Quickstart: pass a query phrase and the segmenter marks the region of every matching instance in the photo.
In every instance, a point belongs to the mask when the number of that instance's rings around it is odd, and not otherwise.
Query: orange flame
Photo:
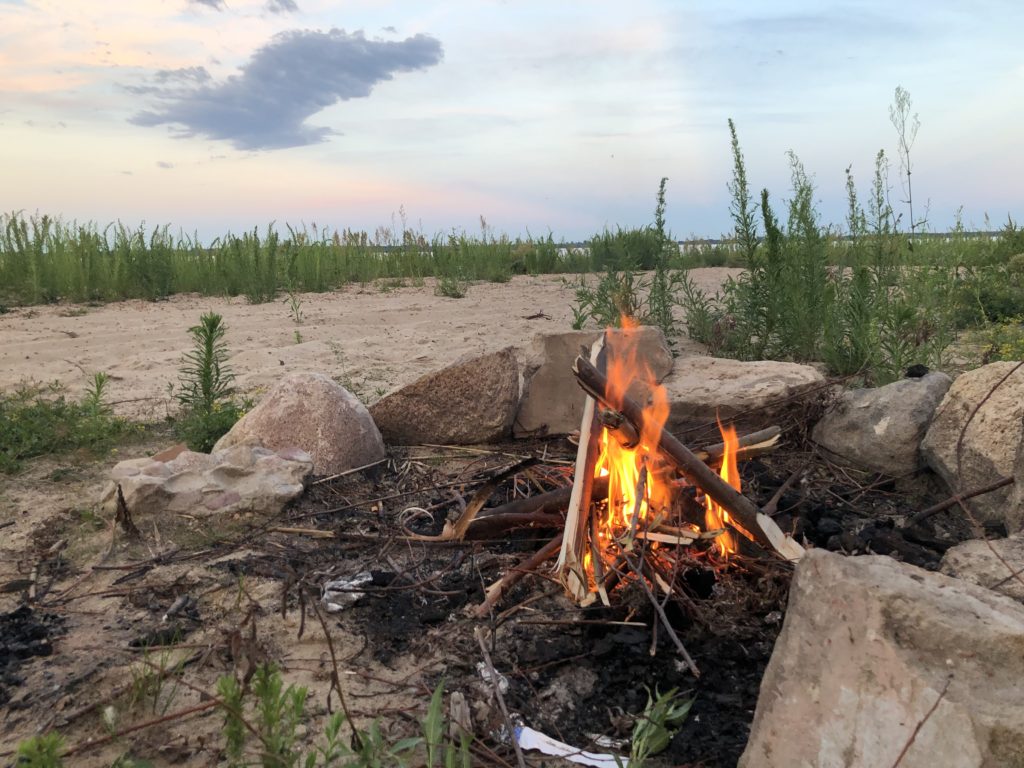
[[[724,449],[721,468],[719,473],[721,478],[737,491],[741,488],[736,456],[739,443],[736,431],[733,426],[723,427],[719,421],[719,428],[723,439]],[[705,495],[706,510],[705,517],[705,524],[708,531],[726,528],[730,520],[728,512],[719,505],[709,496]],[[721,556],[726,558],[737,551],[737,543],[733,533],[727,529],[715,539],[715,547]]]
[[[621,330],[607,336],[607,405],[619,410],[627,393],[635,400],[644,397],[642,433],[632,446],[627,438],[636,435],[607,428],[600,430],[599,451],[594,477],[608,477],[607,510],[603,519],[597,521],[597,540],[594,552],[597,557],[612,540],[633,528],[635,519],[638,530],[669,509],[672,502],[674,469],[658,452],[663,426],[667,422],[670,408],[666,389],[659,384],[649,367],[638,355],[638,325],[623,317]],[[729,514],[709,497],[705,496],[705,525],[707,530],[727,529],[715,539],[714,548],[724,558],[737,551],[736,535],[726,526],[730,521]],[[740,490],[740,478],[737,465],[738,439],[735,428],[719,425],[725,447],[720,476],[736,490]],[[593,554],[589,549],[583,553],[584,569],[593,578]]]
[[[643,430],[634,446],[624,445],[622,439],[605,428],[600,433],[600,452],[596,465],[595,476],[609,476],[607,515],[599,527],[603,539],[614,531],[632,527],[634,517],[645,522],[653,509],[655,515],[670,505],[669,467],[657,451],[662,429],[668,418],[669,406],[667,394],[645,362],[638,357],[638,326],[627,318],[623,318],[621,332],[609,334],[607,374],[608,385],[606,395],[609,405],[618,410],[631,386],[639,382],[649,394],[645,405]]]

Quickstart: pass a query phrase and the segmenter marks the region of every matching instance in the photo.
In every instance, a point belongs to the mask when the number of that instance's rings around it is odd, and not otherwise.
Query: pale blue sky
[[[456,227],[474,229],[481,214],[497,231],[581,239],[606,226],[648,224],[659,178],[668,175],[668,222],[676,236],[716,236],[729,229],[727,184],[731,165],[726,120],[735,118],[754,189],[768,186],[780,211],[788,194],[787,150],[794,150],[817,181],[824,220],[839,223],[844,212],[844,170],[849,164],[865,192],[878,148],[892,155],[894,198],[899,199],[894,132],[887,113],[897,84],[909,90],[922,125],[913,151],[915,208],[929,199],[931,227],[945,230],[962,204],[967,225],[983,226],[986,212],[996,225],[1024,211],[1024,156],[1018,136],[1024,121],[1024,4],[1016,2],[822,2],[514,1],[141,0],[116,8],[107,0],[0,0],[0,153],[7,182],[0,186],[0,209],[50,213],[83,220],[165,223],[208,237],[278,221],[374,230],[403,205],[410,221],[430,234]]]

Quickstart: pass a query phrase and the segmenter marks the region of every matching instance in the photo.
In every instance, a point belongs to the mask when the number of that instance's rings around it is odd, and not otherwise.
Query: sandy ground
[[[301,322],[296,322],[287,297],[256,306],[241,299],[178,296],[163,302],[132,301],[99,306],[65,305],[19,308],[0,316],[0,391],[31,382],[61,382],[73,396],[82,393],[97,371],[111,376],[106,399],[122,416],[150,423],[163,421],[177,406],[167,387],[177,383],[182,356],[191,346],[188,331],[204,312],[216,311],[225,317],[231,366],[240,392],[256,397],[288,373],[312,370],[330,375],[370,404],[388,392],[463,356],[512,346],[525,351],[534,335],[571,329],[574,290],[561,276],[517,277],[505,284],[475,283],[462,300],[436,296],[431,281],[420,287],[353,286],[327,294],[300,294]],[[281,585],[256,577],[246,583],[247,597],[239,603],[237,579],[208,563],[180,563],[157,567],[127,593],[118,586],[124,562],[138,562],[176,542],[177,532],[146,528],[144,552],[115,547],[111,523],[95,513],[108,470],[120,459],[150,454],[175,441],[168,426],[158,426],[102,457],[63,455],[30,460],[17,476],[0,475],[0,586],[25,577],[40,563],[67,563],[52,588],[62,596],[53,606],[66,622],[54,658],[24,668],[26,678],[15,703],[0,708],[0,763],[7,763],[21,738],[57,725],[72,744],[104,732],[98,709],[112,701],[126,718],[144,716],[119,693],[139,677],[139,652],[128,645],[180,591],[203,588],[202,615],[222,617],[203,634],[203,642],[216,643],[227,625],[258,620],[260,643],[285,664],[290,679],[310,686],[319,701],[326,695],[328,656],[318,627],[307,627],[304,641],[296,642],[296,617],[275,618]],[[143,748],[155,764],[213,765],[217,757],[203,743],[220,741],[218,716],[111,744],[75,759],[74,765],[107,766],[127,748]],[[710,268],[691,273],[700,285],[714,291],[730,271]],[[223,668],[198,670],[192,679],[209,691]],[[0,589],[0,614],[20,604],[17,589]],[[379,704],[400,688],[368,686],[363,693]],[[444,663],[440,654],[414,660],[420,672]],[[376,670],[383,678],[406,680],[411,670],[397,668]],[[345,657],[359,638],[342,633],[335,639]],[[178,695],[174,707],[201,701],[193,691]],[[398,703],[422,703],[426,691],[417,689],[411,699],[407,690]],[[682,337],[675,348],[685,352],[696,348]],[[325,712],[316,711],[313,726],[320,729]],[[157,750],[157,743],[171,744],[171,752]],[[412,679],[422,689],[419,671]]]
[[[452,299],[435,295],[431,280],[421,287],[353,286],[327,294],[299,294],[302,322],[295,322],[286,296],[267,304],[251,305],[242,298],[216,298],[187,295],[160,302],[131,301],[100,306],[64,305],[21,308],[0,316],[0,389],[28,382],[61,382],[73,393],[81,393],[97,371],[111,376],[107,398],[119,414],[146,421],[162,420],[175,405],[167,386],[176,383],[182,356],[190,347],[189,330],[207,310],[220,313],[225,318],[230,361],[240,391],[256,396],[288,373],[315,370],[332,376],[369,404],[390,391],[469,353],[484,353],[510,345],[524,349],[536,334],[570,329],[574,291],[561,276],[520,276],[505,284],[474,283],[464,298]],[[690,273],[699,284],[714,291],[733,269],[698,269]]]

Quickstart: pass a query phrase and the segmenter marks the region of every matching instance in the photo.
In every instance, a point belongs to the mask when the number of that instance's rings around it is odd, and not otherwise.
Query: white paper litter
[[[359,588],[372,582],[373,578],[369,571],[363,571],[351,576],[345,577],[327,582],[323,585],[323,593],[322,602],[327,613],[335,613],[344,610],[366,595]]]
[[[629,763],[628,758],[615,756],[608,754],[598,754],[586,752],[554,739],[540,732],[528,727],[516,727],[515,732],[516,739],[521,749],[537,750],[547,755],[559,757],[578,764],[600,768],[628,768]]]

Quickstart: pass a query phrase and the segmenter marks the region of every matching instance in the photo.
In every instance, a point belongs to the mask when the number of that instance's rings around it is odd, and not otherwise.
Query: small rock
[[[924,465],[920,444],[926,433],[936,409],[953,381],[943,372],[933,372],[918,378],[900,380],[881,387],[845,391],[813,429],[813,440],[835,457],[855,466],[889,475],[908,474]]]
[[[941,562],[940,572],[994,590],[1024,603],[1024,549],[1024,535],[1015,535],[1004,539],[990,540],[970,540],[948,549]]]
[[[572,363],[581,352],[589,357],[590,348],[601,335],[601,331],[572,331],[563,333],[538,335],[532,341],[523,372],[524,382],[523,393],[514,424],[514,435],[521,436],[568,434],[580,428],[585,397],[571,371]],[[663,333],[659,328],[643,326],[630,331],[615,329],[608,332],[612,338],[635,343],[637,358],[647,365],[655,381],[661,382],[673,369],[673,357]]]
[[[251,445],[239,445],[208,454],[184,451],[168,462],[159,462],[150,457],[119,462],[112,470],[101,500],[102,509],[110,515],[115,512],[117,487],[121,486],[127,506],[138,524],[141,517],[166,513],[184,513],[195,516],[223,515],[239,512],[276,513],[288,502],[303,492],[303,481],[313,467],[309,454],[293,449],[279,454],[269,449]]]
[[[416,381],[386,396],[371,407],[370,411],[386,442],[404,445],[427,443],[448,444],[471,444],[498,441],[510,435],[519,393],[518,365],[512,346],[497,352],[465,359],[439,371],[425,375]]]

